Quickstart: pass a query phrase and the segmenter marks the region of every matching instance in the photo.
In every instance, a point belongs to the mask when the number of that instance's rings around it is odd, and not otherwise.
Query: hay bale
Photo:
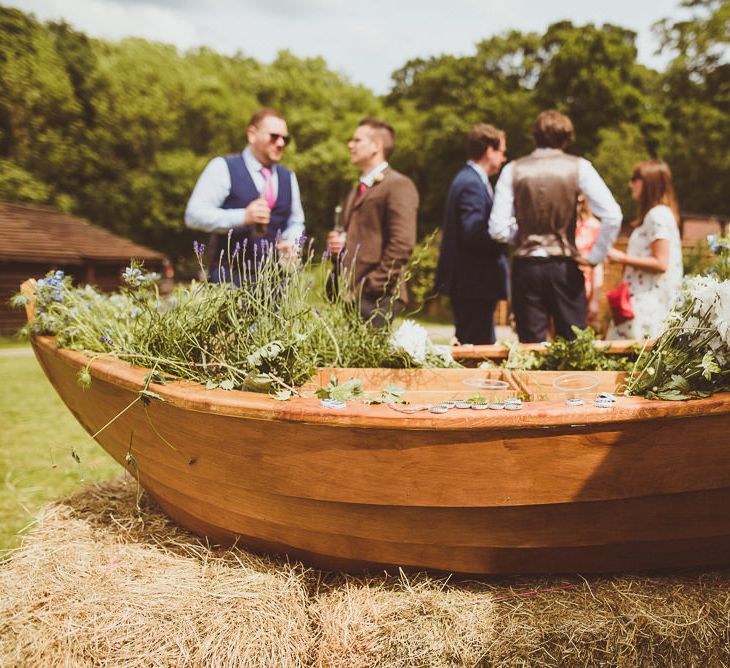
[[[46,508],[36,527],[0,571],[0,666],[87,666],[108,665],[129,667],[170,666],[299,666],[306,662],[312,640],[306,608],[307,594],[302,571],[282,564],[275,568],[240,550],[217,553],[206,548],[189,535],[183,537],[161,514],[146,512],[141,522],[134,510],[134,485],[116,484],[89,489],[66,502]]]
[[[0,568],[0,666],[312,666],[337,668],[341,666],[578,666],[593,665],[730,666],[730,571],[656,576],[568,577],[450,580],[421,575],[365,579],[317,572],[281,561],[256,557],[240,549],[213,549],[177,526],[143,496],[137,510],[136,483],[120,481],[89,487],[68,499],[46,508],[21,546]]]
[[[517,666],[529,665],[576,666],[596,665],[653,666],[730,665],[730,593],[726,571],[699,575],[695,573],[672,577],[620,576],[586,579],[578,578],[556,579],[545,578],[519,582],[511,587],[512,593],[498,593],[499,609],[496,639],[489,649],[490,660],[494,665]]]
[[[493,639],[496,621],[494,603],[479,594],[448,586],[446,582],[432,579],[422,575],[410,581],[403,575],[396,583],[386,579],[367,581],[348,579],[332,591],[322,594],[312,608],[315,625],[320,629],[315,665],[348,668],[427,666],[439,667],[476,666],[483,657],[485,649]]]

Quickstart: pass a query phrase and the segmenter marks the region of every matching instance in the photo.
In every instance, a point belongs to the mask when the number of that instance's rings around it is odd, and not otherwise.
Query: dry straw
[[[0,568],[0,666],[272,666],[371,667],[378,666],[730,666],[730,580],[728,571],[653,576],[580,577],[495,580],[451,580],[419,574],[361,578],[314,572],[280,561],[256,557],[240,549],[211,549],[174,525],[143,496],[140,511],[136,509],[136,483],[121,481],[90,487],[44,511],[23,544]]]

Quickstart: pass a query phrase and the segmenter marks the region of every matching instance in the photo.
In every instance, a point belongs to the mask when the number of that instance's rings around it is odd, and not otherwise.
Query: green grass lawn
[[[0,356],[0,378],[4,379],[0,399],[0,446],[2,454],[0,462],[0,552],[17,546],[20,540],[18,533],[32,522],[38,510],[43,504],[67,494],[85,482],[110,478],[120,474],[123,470],[85,432],[58,397],[32,354],[26,354],[22,349],[16,354],[6,352]]]
[[[28,341],[20,338],[16,336],[6,335],[0,335],[0,349],[19,348],[29,347],[30,345]]]

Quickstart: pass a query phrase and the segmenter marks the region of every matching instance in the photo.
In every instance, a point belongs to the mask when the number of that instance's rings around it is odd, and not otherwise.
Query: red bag
[[[606,296],[611,310],[614,324],[618,325],[628,320],[633,319],[635,315],[631,297],[630,288],[628,283],[622,282],[615,288],[606,292]]]

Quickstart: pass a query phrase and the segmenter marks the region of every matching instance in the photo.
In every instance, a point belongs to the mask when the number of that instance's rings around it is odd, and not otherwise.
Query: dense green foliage
[[[124,272],[125,288],[107,297],[90,286],[75,287],[62,271],[51,272],[34,287],[34,318],[27,327],[30,334],[54,334],[59,347],[87,352],[92,359],[106,354],[153,370],[150,378],[159,383],[168,375],[203,383],[208,387],[278,393],[279,398],[289,398],[321,367],[395,368],[456,366],[448,350],[431,345],[425,329],[407,320],[395,331],[391,318],[380,328],[360,316],[359,302],[350,298],[349,272],[341,265],[337,283],[328,281],[334,266],[327,258],[315,265],[311,248],[302,261],[265,245],[252,276],[250,263],[243,264],[239,245],[228,251],[228,264],[236,269],[229,282],[213,283],[206,281],[178,285],[168,299],[161,299],[156,285],[159,275],[147,273],[135,263]],[[13,300],[18,307],[27,304],[31,296],[19,293]],[[88,368],[79,376],[82,383],[91,382]],[[196,244],[196,253],[201,265],[204,249]],[[238,287],[236,276],[244,276]]]
[[[357,121],[365,115],[381,115],[395,124],[399,137],[393,165],[413,177],[423,198],[418,221],[422,234],[439,226],[448,183],[463,161],[463,137],[470,124],[484,120],[507,130],[509,154],[519,156],[531,150],[530,125],[539,109],[555,106],[572,116],[578,135],[572,150],[593,160],[630,216],[634,210],[627,196],[626,180],[634,161],[651,155],[667,159],[674,170],[683,209],[730,216],[730,203],[725,186],[730,180],[730,79],[727,58],[730,6],[727,0],[683,0],[693,19],[680,22],[663,21],[656,27],[673,59],[661,74],[637,63],[636,34],[619,26],[574,25],[566,21],[550,25],[543,34],[512,31],[483,40],[468,56],[447,55],[410,61],[393,74],[391,93],[381,99],[329,69],[321,58],[302,59],[283,51],[270,65],[242,55],[226,56],[204,49],[180,53],[172,46],[135,39],[112,42],[92,39],[64,24],[40,22],[19,10],[0,7],[0,199],[47,204],[82,215],[111,230],[164,251],[177,262],[187,257],[194,234],[184,229],[183,209],[198,173],[212,156],[241,150],[250,113],[262,105],[277,107],[285,114],[294,140],[284,160],[299,176],[309,233],[321,240],[332,223],[332,209],[346,195],[355,174],[349,163],[346,141]]]
[[[571,326],[576,338],[569,340],[557,335],[551,342],[545,343],[545,351],[527,351],[517,344],[508,344],[510,354],[504,364],[507,369],[543,370],[594,371],[627,371],[632,368],[636,355],[621,356],[609,354],[611,345],[599,340],[594,330],[589,327],[582,329]]]

